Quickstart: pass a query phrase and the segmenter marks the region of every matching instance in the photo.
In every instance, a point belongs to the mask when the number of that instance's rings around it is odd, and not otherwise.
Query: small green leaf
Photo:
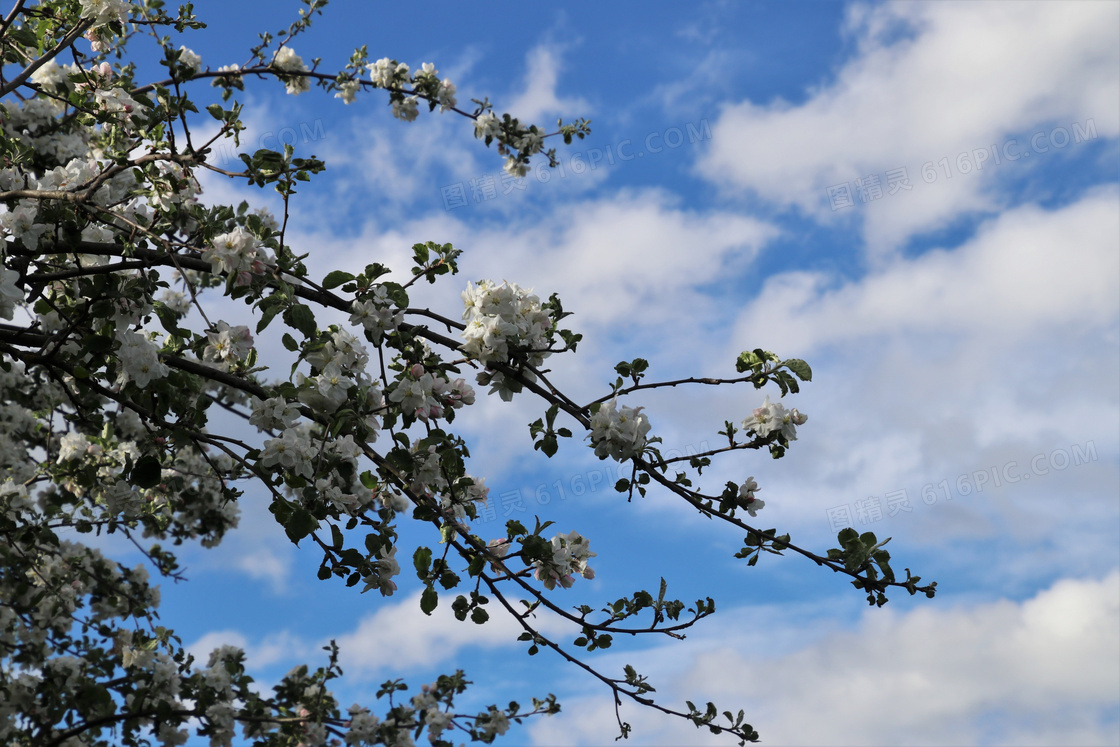
[[[438,604],[438,595],[434,588],[430,586],[426,587],[421,597],[421,609],[426,615],[430,615],[436,608]]]
[[[325,289],[332,289],[341,285],[344,283],[354,279],[354,275],[350,273],[341,270],[337,270],[328,274],[323,280],[322,285]]]
[[[432,553],[430,549],[426,547],[418,547],[413,556],[414,566],[418,574],[421,579],[425,578],[428,572],[430,566]]]
[[[808,363],[801,359],[788,359],[782,363],[803,381],[811,381],[812,377],[812,372]]]

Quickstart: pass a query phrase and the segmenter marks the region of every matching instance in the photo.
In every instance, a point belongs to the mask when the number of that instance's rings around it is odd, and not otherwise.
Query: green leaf
[[[427,586],[421,596],[421,609],[425,614],[430,616],[438,604],[438,594],[432,586]]]
[[[423,579],[427,576],[428,570],[430,566],[432,553],[430,549],[426,547],[418,547],[413,556],[414,566],[420,578]]]
[[[812,372],[808,363],[801,359],[789,359],[783,362],[783,365],[787,367],[803,381],[811,381],[812,377]]]
[[[144,456],[139,459],[133,468],[130,477],[131,482],[139,488],[145,489],[154,487],[160,483],[161,477],[161,466],[159,461],[156,457],[150,456]]]
[[[556,454],[558,450],[558,444],[555,436],[545,436],[541,443],[541,450],[550,458]]]
[[[476,607],[471,613],[471,620],[477,624],[483,624],[489,619],[489,615],[486,610],[480,607]]]
[[[284,312],[283,318],[286,323],[303,333],[305,337],[312,338],[315,334],[316,328],[316,324],[313,312],[308,306],[299,303],[295,303]]]
[[[341,285],[346,282],[353,280],[355,276],[350,273],[341,270],[337,270],[328,274],[323,280],[322,285],[325,289],[332,289]]]
[[[301,507],[295,509],[288,520],[285,524],[285,531],[287,535],[292,541],[298,545],[298,542],[311,533],[318,525],[317,519],[308,511]]]

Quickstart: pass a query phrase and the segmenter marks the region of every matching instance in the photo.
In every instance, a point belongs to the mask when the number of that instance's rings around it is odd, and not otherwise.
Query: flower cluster
[[[470,282],[462,295],[465,306],[463,317],[466,324],[461,336],[467,341],[460,347],[468,356],[485,364],[507,364],[539,366],[548,355],[549,335],[553,321],[547,310],[543,309],[537,296],[513,283],[503,281],[499,286],[488,280],[483,280],[476,286]],[[488,370],[478,376],[478,384],[491,384],[490,393],[498,392],[507,402],[518,389],[500,371]],[[530,371],[522,371],[523,375],[530,380],[536,380]]]
[[[456,87],[449,79],[440,79],[434,64],[424,63],[420,71],[413,76],[408,65],[388,58],[382,58],[371,64],[367,65],[373,85],[391,91],[390,102],[394,116],[405,121],[413,121],[418,115],[419,94],[425,96],[431,103],[431,107],[439,106],[442,113],[457,106]],[[404,88],[413,87],[412,95],[405,95]]]
[[[207,344],[204,349],[203,360],[215,362],[221,370],[228,370],[230,366],[239,361],[245,360],[253,346],[253,338],[247,326],[241,325],[232,327],[224,321],[218,321],[212,331],[207,332]]]
[[[385,334],[396,331],[403,320],[403,312],[399,310],[394,310],[394,302],[388,297],[386,287],[381,284],[363,299],[352,301],[350,323],[360,325],[367,331],[369,339],[375,344],[380,344]]]
[[[451,381],[438,372],[434,373],[425,370],[422,364],[414,364],[408,368],[388,395],[389,401],[397,404],[405,415],[425,422],[445,417],[446,411],[457,409],[474,403],[475,399],[474,389],[461,378]]]
[[[284,77],[287,93],[296,95],[310,90],[310,81],[308,76],[299,74],[309,71],[300,56],[295,53],[290,47],[284,46],[277,50],[271,63],[274,68],[290,75]]]
[[[119,356],[123,368],[120,381],[132,380],[141,389],[146,388],[151,381],[166,377],[170,369],[159,359],[159,347],[152,342],[147,335],[127,330],[117,333],[120,341]]]
[[[484,503],[488,497],[489,491],[483,478],[464,475],[450,481],[440,459],[441,454],[434,444],[424,447],[417,445],[411,450],[413,464],[411,471],[412,477],[409,488],[414,494],[425,497],[435,502],[444,516],[463,524],[476,515],[476,504]],[[397,510],[396,499],[384,495],[384,499]]]
[[[552,556],[546,560],[534,561],[534,576],[543,583],[546,589],[552,590],[558,584],[563,588],[570,588],[574,582],[573,574],[589,579],[594,578],[595,573],[587,564],[588,559],[597,555],[589,550],[589,541],[573,530],[566,534],[557,534],[551,539]]]
[[[202,254],[202,258],[210,263],[214,272],[224,272],[231,275],[235,286],[246,286],[250,284],[254,275],[263,275],[272,265],[258,239],[243,227],[239,226],[232,231],[215,236],[210,245]]]
[[[647,443],[647,435],[651,427],[648,419],[641,411],[643,407],[632,408],[624,405],[619,410],[616,397],[610,401],[602,403],[597,411],[592,415],[590,425],[591,429],[590,438],[596,455],[601,459],[609,457],[621,462],[640,455]]]
[[[528,173],[530,157],[538,153],[543,149],[544,133],[535,125],[522,129],[519,120],[506,116],[505,120],[500,119],[491,111],[485,111],[478,115],[475,122],[475,137],[489,143],[495,140],[499,143],[499,153],[507,156],[504,170],[513,177],[523,177]]]
[[[758,436],[764,438],[777,430],[787,442],[796,440],[796,426],[804,424],[807,420],[807,416],[800,413],[796,408],[788,411],[781,402],[771,403],[768,395],[761,406],[753,410],[752,415],[742,421],[742,429],[753,432]]]

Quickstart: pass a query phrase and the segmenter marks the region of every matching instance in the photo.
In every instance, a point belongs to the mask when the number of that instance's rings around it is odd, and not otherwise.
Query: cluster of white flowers
[[[456,86],[448,79],[438,79],[438,71],[432,63],[423,63],[421,71],[415,75],[416,83],[427,83],[430,88],[435,88],[436,99],[440,106],[441,112],[454,108],[457,103],[456,95],[457,91]]]
[[[473,358],[484,363],[509,361],[511,350],[529,350],[529,363],[539,366],[548,354],[544,349],[549,345],[547,335],[552,323],[549,313],[541,308],[540,299],[529,290],[520,288],[517,284],[503,281],[499,286],[490,280],[483,280],[476,286],[470,282],[462,295],[465,306],[463,317],[467,327],[461,334],[467,342],[460,348]]]
[[[31,82],[55,93],[69,87],[69,75],[80,70],[77,66],[64,67],[58,64],[53,60],[49,60],[31,75]]]
[[[306,73],[308,69],[300,56],[295,53],[289,46],[283,46],[275,53],[272,63],[273,67],[285,73],[294,74],[286,81],[286,89],[289,94],[297,95],[310,90],[310,80],[308,76],[298,73]]]
[[[130,379],[140,388],[145,388],[152,380],[166,377],[170,370],[159,358],[159,346],[152,342],[147,335],[128,330],[118,332],[120,346],[118,354],[123,368],[120,378],[121,383]]]
[[[393,116],[404,121],[414,121],[418,116],[418,99],[415,95],[402,98],[391,101],[392,112]]]
[[[389,401],[398,405],[403,413],[425,422],[443,417],[447,408],[456,409],[475,403],[474,389],[461,378],[450,381],[442,375],[436,375],[425,370],[421,364],[414,364],[402,376],[388,395]]]
[[[126,23],[131,5],[127,0],[81,0],[81,17],[93,20],[93,29],[113,22]]]
[[[493,138],[498,139],[502,132],[500,119],[490,111],[486,111],[479,115],[475,121],[475,137],[479,139]]]
[[[295,425],[284,430],[279,438],[269,439],[264,442],[264,446],[259,463],[266,468],[277,468],[301,475],[306,478],[312,478],[314,470],[313,464],[319,450],[310,438],[309,429],[302,425]]]
[[[612,401],[602,403],[597,411],[592,415],[590,423],[591,430],[590,437],[596,455],[601,459],[610,457],[620,462],[625,461],[641,453],[647,442],[646,436],[651,428],[648,418],[641,411],[643,407],[632,408],[624,405],[619,409],[616,396]]]
[[[218,321],[213,330],[206,333],[208,342],[203,353],[203,360],[217,363],[219,368],[226,371],[233,363],[245,360],[253,345],[253,338],[248,327],[243,325],[231,326],[224,321]]]
[[[477,116],[474,129],[476,138],[485,140],[494,139],[500,143],[499,152],[507,155],[504,170],[513,177],[523,177],[528,173],[529,167],[528,158],[543,149],[544,135],[535,125],[523,131],[515,118],[508,123],[512,132],[509,136],[503,134],[502,121],[491,111],[486,111]]]
[[[331,362],[314,375],[306,376],[301,373],[297,374],[296,383],[300,386],[299,399],[302,403],[320,412],[334,412],[348,400],[351,388],[357,383],[337,362]]]
[[[198,186],[193,174],[187,169],[178,164],[167,161],[160,161],[157,169],[167,178],[152,182],[152,192],[148,199],[149,204],[154,209],[161,212],[169,212],[173,206],[182,204],[188,206],[197,202]]]
[[[94,91],[94,98],[102,112],[116,114],[124,114],[123,118],[126,122],[130,121],[132,115],[141,109],[141,105],[122,88],[116,87],[115,88],[103,89],[99,88]]]
[[[383,58],[367,65],[373,86],[397,91],[390,100],[394,117],[407,121],[413,121],[418,116],[419,95],[403,96],[399,94],[400,90],[412,85],[415,92],[420,92],[434,99],[440,107],[441,113],[457,106],[456,87],[449,79],[439,79],[438,72],[432,63],[423,63],[420,71],[413,76],[408,65],[388,58]],[[345,99],[346,95],[338,94]],[[343,93],[347,90],[344,86]]]
[[[534,576],[543,583],[546,589],[552,590],[557,584],[564,588],[570,588],[574,582],[573,574],[589,579],[594,578],[595,573],[587,564],[588,559],[597,555],[589,550],[589,541],[573,530],[566,534],[558,534],[552,538],[551,543],[553,553],[551,558],[545,561],[534,561]]]
[[[400,567],[395,557],[398,548],[394,545],[391,549],[382,548],[379,553],[380,558],[373,563],[374,568],[372,573],[362,578],[364,585],[363,592],[376,588],[384,596],[391,596],[397,589],[397,585],[391,579],[400,573]]]
[[[396,331],[403,319],[403,311],[399,310],[394,311],[394,302],[388,297],[386,288],[382,285],[375,288],[372,293],[362,300],[355,300],[351,306],[350,322],[356,325],[360,324],[369,334],[370,338],[374,344],[379,344],[386,333]]]
[[[254,397],[251,402],[252,412],[250,423],[262,431],[291,427],[298,421],[300,414],[297,406],[281,397],[275,397],[264,400]]]
[[[378,87],[385,88],[393,88],[411,82],[408,65],[404,63],[399,63],[388,58],[381,58],[374,63],[367,65],[373,84]]]
[[[208,248],[202,253],[202,258],[210,263],[214,272],[226,272],[235,275],[235,285],[244,286],[251,284],[252,276],[264,274],[271,264],[258,239],[245,229],[239,226],[232,231],[215,237]]]
[[[807,416],[800,413],[796,408],[788,411],[781,402],[771,403],[767,395],[762,406],[753,410],[752,415],[742,421],[742,429],[754,432],[758,437],[765,437],[775,431],[780,431],[782,437],[787,441],[796,441],[796,426],[804,424],[807,420]]]
[[[361,82],[355,79],[345,81],[339,84],[339,91],[335,94],[335,98],[341,98],[346,105],[353,103],[356,99],[356,95],[361,87]]]
[[[38,247],[38,243],[42,234],[48,230],[48,226],[37,223],[38,212],[39,208],[38,201],[32,200],[21,200],[14,208],[0,215],[0,228],[5,234],[19,240],[28,250],[35,251]]]
[[[465,306],[463,316],[466,326],[461,335],[467,341],[459,348],[470,357],[483,363],[509,363],[513,353],[523,355],[524,362],[532,366],[539,366],[548,355],[548,333],[552,325],[551,315],[542,308],[538,297],[514,283],[502,282],[499,286],[488,280],[483,280],[476,286],[470,282],[462,295]],[[478,375],[478,384],[491,386],[490,393],[499,393],[503,400],[510,401],[514,392],[500,372],[489,370]],[[536,379],[530,372],[525,372],[526,379]]]
[[[197,73],[201,71],[202,65],[202,61],[200,56],[192,50],[184,46],[180,46],[179,50],[180,54],[178,60],[179,63],[187,68],[193,73]]]

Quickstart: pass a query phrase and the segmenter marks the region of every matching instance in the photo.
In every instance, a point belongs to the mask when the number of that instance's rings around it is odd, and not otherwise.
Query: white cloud
[[[720,708],[745,709],[747,718],[768,744],[827,745],[1115,744],[1120,735],[1115,717],[1120,685],[1120,571],[1099,580],[1065,579],[1025,601],[1000,600],[947,609],[932,601],[902,615],[886,609],[868,611],[856,630],[820,637],[796,651],[764,652],[765,632],[756,633],[750,608],[726,612],[741,622],[737,629],[725,625],[715,635],[693,634],[691,643],[698,650],[687,660],[655,650],[643,656],[641,671],[660,684],[660,701],[675,706],[681,697],[712,699]],[[608,698],[564,702],[565,714],[531,727],[536,744],[599,744],[616,729]],[[632,742],[639,744],[719,744],[727,742],[685,723],[630,707],[623,712],[636,727]],[[801,627],[796,615],[788,616],[786,627]]]
[[[225,645],[238,647],[246,652],[246,666],[254,670],[265,668],[277,663],[288,663],[296,660],[310,662],[322,657],[318,650],[285,630],[267,635],[259,641],[252,640],[244,634],[236,630],[224,629],[207,633],[197,640],[185,647],[188,653],[192,654],[200,666],[204,666],[213,650]]]
[[[1000,208],[1004,200],[993,188],[1000,174],[1023,173],[1028,160],[996,166],[992,154],[983,171],[939,177],[935,183],[925,184],[920,173],[922,163],[935,162],[1043,131],[1093,120],[1099,137],[1116,138],[1120,126],[1117,103],[1120,71],[1120,20],[1115,3],[1032,2],[1028,3],[893,3],[855,7],[849,15],[849,33],[857,39],[858,52],[838,72],[834,82],[812,92],[804,104],[743,102],[726,108],[714,126],[712,146],[700,164],[701,174],[727,187],[751,189],[770,201],[797,206],[823,219],[856,213],[830,213],[827,187],[906,166],[913,189],[855,208],[863,216],[869,244],[880,251],[918,232],[942,226],[960,214]],[[1072,145],[1035,156],[1031,163],[1056,159],[1086,145]]]
[[[1117,224],[1117,189],[1109,188],[1095,191],[1076,203],[1051,212],[1030,204],[1006,212],[980,226],[972,238],[953,250],[934,250],[914,259],[899,258],[856,281],[835,287],[832,278],[821,273],[793,272],[769,277],[760,295],[740,316],[735,336],[736,344],[779,345],[786,350],[802,352],[879,335],[950,331],[999,336],[1004,340],[1037,336],[1043,331],[1072,325],[1111,326],[1116,320],[1120,283],[1120,231]]]
[[[362,679],[378,676],[387,671],[400,671],[408,668],[434,666],[457,658],[464,648],[475,646],[487,649],[521,645],[516,640],[522,629],[495,601],[487,609],[492,617],[486,624],[478,625],[469,620],[461,622],[455,619],[451,607],[452,595],[441,595],[440,603],[430,617],[423,614],[419,606],[420,593],[415,593],[395,603],[382,606],[378,611],[363,618],[351,632],[335,637],[348,673]],[[557,622],[544,612],[536,620],[537,629],[547,635],[558,628]],[[515,599],[510,602],[518,609],[520,605]]]
[[[530,50],[526,56],[527,69],[524,81],[524,90],[513,98],[508,107],[496,106],[498,113],[508,112],[525,123],[546,126],[557,116],[566,120],[590,116],[591,107],[584,99],[577,97],[565,98],[557,94],[561,64],[561,49],[555,46],[542,44]]]

